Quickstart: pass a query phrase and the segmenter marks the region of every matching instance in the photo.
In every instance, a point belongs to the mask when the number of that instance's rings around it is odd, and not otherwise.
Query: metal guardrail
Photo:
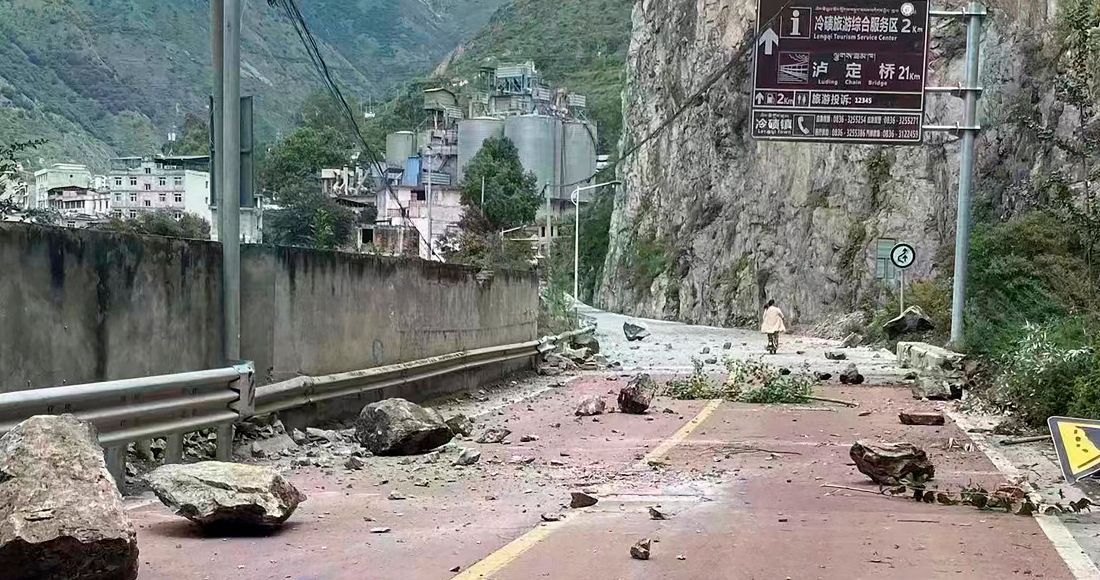
[[[256,388],[255,415],[267,414],[319,402],[405,384],[413,383],[448,374],[488,365],[537,356],[553,349],[555,344],[581,334],[593,331],[594,326],[580,329],[540,340],[459,352],[403,363],[316,377],[304,376]]]
[[[100,444],[105,448],[108,467],[119,482],[124,469],[127,444],[156,437],[167,437],[165,463],[182,462],[183,434],[209,428],[218,428],[217,453],[219,460],[230,460],[232,447],[232,425],[239,417],[251,416],[255,402],[254,369],[252,362],[244,362],[231,367],[166,375],[22,391],[0,394],[0,436],[8,432],[20,422],[34,415],[71,414],[94,425],[98,432]]]

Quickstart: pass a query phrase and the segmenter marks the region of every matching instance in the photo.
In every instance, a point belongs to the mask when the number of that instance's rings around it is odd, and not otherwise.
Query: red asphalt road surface
[[[484,425],[504,424],[513,430],[512,445],[482,445],[483,461],[473,468],[457,468],[427,488],[413,487],[416,472],[383,484],[370,472],[303,470],[290,477],[309,497],[279,534],[257,538],[201,538],[189,524],[157,504],[133,510],[142,561],[140,579],[309,579],[446,579],[488,557],[500,567],[485,577],[498,580],[567,579],[835,579],[1036,578],[1068,580],[1074,578],[1034,519],[821,487],[825,483],[878,490],[852,466],[847,450],[854,440],[905,440],[923,446],[936,466],[935,486],[955,490],[972,481],[992,488],[1006,481],[979,450],[965,451],[966,435],[950,423],[944,427],[901,426],[898,410],[933,410],[935,405],[912,400],[907,389],[876,387],[821,388],[819,395],[859,401],[860,408],[771,406],[724,403],[666,455],[662,468],[647,467],[640,458],[686,425],[707,403],[658,400],[647,417],[613,414],[575,421],[572,410],[584,394],[603,394],[610,404],[622,383],[589,377],[487,417]],[[540,513],[565,514],[540,541],[511,559],[491,554],[540,525]],[[569,490],[596,489],[600,504],[581,510],[568,510]],[[654,539],[650,561],[630,558],[629,547],[641,538]],[[647,508],[656,504],[670,517],[663,522],[650,519]],[[536,457],[529,466],[508,463],[516,455]],[[394,488],[409,496],[403,502],[386,499]],[[522,434],[538,435],[536,443],[517,443]],[[392,528],[388,534],[370,534],[378,525]],[[961,444],[947,450],[951,438]]]

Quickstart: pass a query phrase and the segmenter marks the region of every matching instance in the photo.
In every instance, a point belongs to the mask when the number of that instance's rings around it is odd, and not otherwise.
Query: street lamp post
[[[579,303],[579,206],[580,192],[590,190],[609,185],[616,185],[622,182],[618,180],[582,187],[577,187],[572,193],[570,198],[575,207],[575,228],[574,251],[574,274],[573,297],[575,305]]]

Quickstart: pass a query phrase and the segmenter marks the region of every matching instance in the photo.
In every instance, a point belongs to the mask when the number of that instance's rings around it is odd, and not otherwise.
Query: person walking
[[[767,335],[768,339],[767,351],[773,354],[777,352],[779,344],[779,334],[787,330],[785,324],[783,312],[775,304],[775,300],[769,300],[766,305],[763,316],[761,331]]]

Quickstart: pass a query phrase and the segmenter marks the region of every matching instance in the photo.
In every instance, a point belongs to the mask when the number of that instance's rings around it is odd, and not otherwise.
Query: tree
[[[166,143],[163,148],[164,154],[185,155],[210,155],[210,125],[205,118],[189,112],[185,118],[182,130],[177,141]]]
[[[169,237],[206,240],[210,238],[211,224],[198,215],[191,213],[184,213],[180,219],[175,219],[171,213],[165,210],[158,210],[140,213],[134,218],[125,218],[113,217],[107,222],[96,226],[98,229],[123,233],[143,235],[155,235]]]
[[[332,127],[320,128],[304,127],[297,129],[268,152],[258,173],[262,189],[272,192],[275,201],[281,205],[286,205],[281,198],[283,189],[299,191],[307,184],[316,184],[316,189],[320,193],[319,174],[323,168],[341,167],[350,161],[349,151],[344,142],[344,136]]]
[[[19,172],[19,166],[16,160],[16,156],[19,152],[36,147],[45,143],[44,139],[32,141],[18,142],[9,145],[0,145],[0,219],[10,214],[20,212],[25,209],[16,205],[15,201],[6,195],[9,180]]]
[[[467,208],[478,208],[484,220],[472,221],[473,225],[482,223],[492,230],[501,230],[528,225],[534,222],[541,200],[539,193],[536,189],[537,180],[533,173],[524,171],[516,146],[507,137],[491,137],[483,142],[482,147],[467,166],[461,188],[463,205]],[[484,202],[482,202],[482,186],[484,178]]]
[[[297,187],[281,191],[281,209],[270,211],[265,217],[265,236],[268,241],[280,245],[307,247],[322,249],[335,249],[346,244],[351,240],[353,228],[357,220],[354,212],[337,204],[334,200],[309,187]]]

